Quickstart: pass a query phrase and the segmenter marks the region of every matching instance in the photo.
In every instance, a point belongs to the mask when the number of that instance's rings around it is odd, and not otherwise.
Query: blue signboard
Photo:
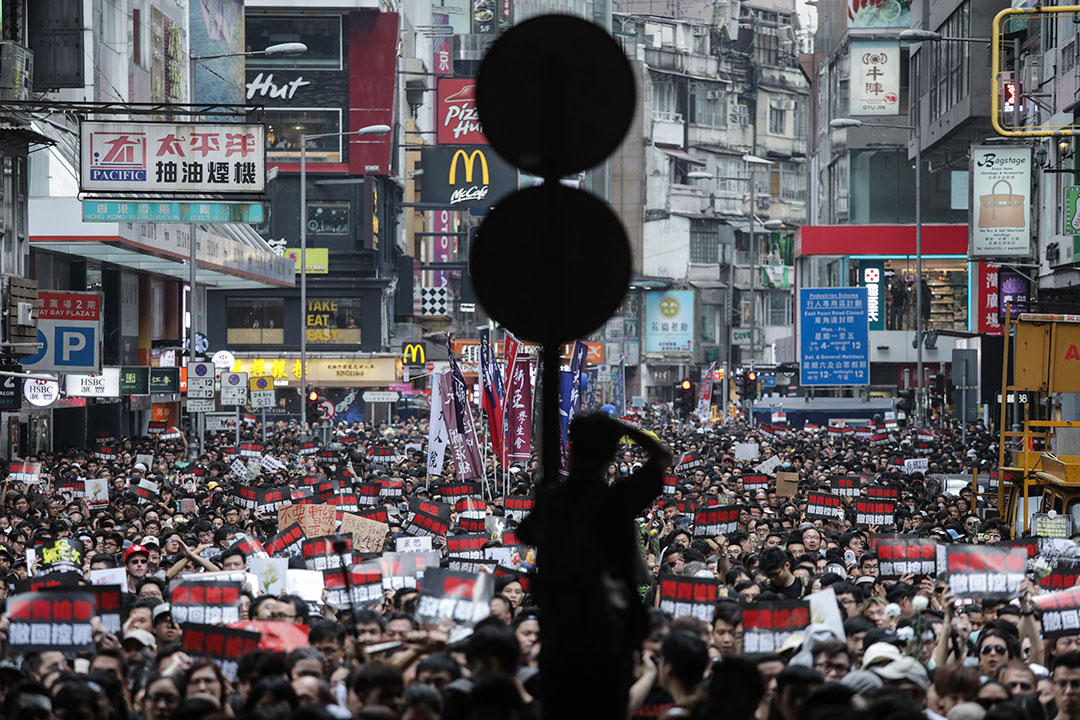
[[[800,379],[803,386],[868,385],[870,377],[868,331],[868,291],[866,287],[852,288],[804,288],[800,290]]]
[[[83,221],[88,222],[117,222],[250,223],[258,224],[264,222],[263,203],[229,202],[206,202],[186,203],[167,201],[145,201],[83,201]]]
[[[693,353],[694,327],[694,291],[665,291],[647,291],[646,296],[646,353]]]

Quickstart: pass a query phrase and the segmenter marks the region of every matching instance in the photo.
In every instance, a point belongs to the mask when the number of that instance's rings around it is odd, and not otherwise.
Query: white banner
[[[969,254],[971,258],[1027,257],[1031,255],[1030,193],[1031,185],[1032,159],[1030,146],[975,145],[971,149],[971,217],[969,221]]]
[[[850,108],[852,116],[877,116],[898,115],[900,111],[900,81],[901,59],[899,41],[877,40],[852,40],[850,54],[851,73],[850,80]]]
[[[260,124],[189,124],[122,122],[82,122],[81,130],[80,190],[98,192],[229,193],[261,193],[265,188],[266,165],[264,127]]]

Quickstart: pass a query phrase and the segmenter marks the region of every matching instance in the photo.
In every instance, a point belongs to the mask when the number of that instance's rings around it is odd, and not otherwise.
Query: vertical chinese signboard
[[[884,40],[852,40],[851,47],[850,109],[853,116],[876,116],[899,115],[900,78],[901,60],[899,42]]]
[[[261,193],[265,188],[266,173],[264,127],[258,124],[187,124],[120,122],[83,122],[80,129],[81,146],[80,189],[85,192],[164,193],[222,194],[227,193]]]

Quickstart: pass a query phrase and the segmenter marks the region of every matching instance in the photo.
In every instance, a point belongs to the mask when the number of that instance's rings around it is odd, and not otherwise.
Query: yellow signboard
[[[306,374],[308,384],[330,387],[383,387],[392,382],[397,382],[400,377],[400,358],[388,357],[366,357],[358,355],[336,358],[308,358]],[[231,370],[235,372],[247,372],[258,379],[265,375],[275,387],[298,386],[302,372],[299,355],[273,358],[237,358]]]
[[[327,248],[309,248],[306,249],[307,274],[327,274],[329,260]],[[299,274],[301,271],[300,260],[301,250],[298,248],[285,248],[285,257],[289,258],[294,260],[295,268],[295,273]]]

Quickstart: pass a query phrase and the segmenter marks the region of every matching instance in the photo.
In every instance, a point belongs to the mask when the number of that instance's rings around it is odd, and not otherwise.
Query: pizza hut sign
[[[437,129],[437,143],[442,144],[462,145],[489,144],[482,132],[476,101],[476,80],[469,78],[439,78],[437,85],[437,103],[439,122]]]

